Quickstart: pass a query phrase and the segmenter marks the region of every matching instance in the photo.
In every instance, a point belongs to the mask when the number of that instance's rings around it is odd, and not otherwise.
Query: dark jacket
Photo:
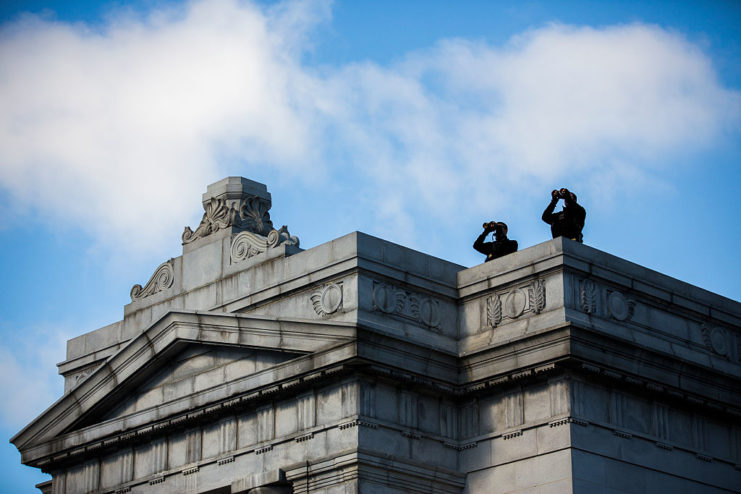
[[[579,242],[583,239],[582,232],[585,222],[586,212],[584,208],[574,201],[570,201],[564,209],[557,213],[553,213],[558,199],[553,199],[543,213],[542,220],[551,226],[552,238],[563,236]]]
[[[474,249],[487,256],[485,262],[489,261],[517,251],[518,247],[517,241],[506,238],[492,242],[483,242],[489,232],[485,230],[476,240],[473,246]]]

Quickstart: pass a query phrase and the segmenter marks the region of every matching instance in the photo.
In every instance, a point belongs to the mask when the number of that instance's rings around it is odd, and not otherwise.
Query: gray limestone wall
[[[455,279],[460,266],[360,233],[356,232],[305,251],[282,244],[245,260],[232,263],[230,245],[233,236],[224,236],[214,241],[193,246],[183,256],[173,259],[173,284],[168,288],[124,306],[124,320],[69,340],[67,347],[67,360],[58,366],[65,377],[66,392],[71,389],[135,336],[172,310],[188,310],[242,313],[265,317],[360,323],[397,336],[414,334],[417,341],[428,342],[430,337],[453,352],[458,332]]]

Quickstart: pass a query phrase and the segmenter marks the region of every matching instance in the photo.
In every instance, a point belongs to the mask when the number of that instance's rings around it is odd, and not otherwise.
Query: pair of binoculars
[[[506,234],[508,229],[507,225],[502,222],[491,221],[489,222],[483,223],[483,228],[488,230],[495,231],[495,232],[500,231]]]
[[[552,193],[554,196],[560,199],[565,199],[570,196],[570,192],[566,188],[562,188],[559,190],[554,190]]]

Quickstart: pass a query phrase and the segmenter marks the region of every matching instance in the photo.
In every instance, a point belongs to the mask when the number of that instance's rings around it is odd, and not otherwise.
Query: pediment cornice
[[[353,341],[355,334],[354,325],[324,321],[314,321],[257,317],[239,314],[189,311],[171,311],[150,326],[108,359],[78,386],[67,393],[15,436],[11,440],[22,452],[51,440],[72,430],[103,403],[108,403],[151,375],[164,362],[187,345],[195,344],[228,346],[307,354],[345,342]]]

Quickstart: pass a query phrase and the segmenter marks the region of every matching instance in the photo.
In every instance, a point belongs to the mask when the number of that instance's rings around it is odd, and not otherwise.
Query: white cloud
[[[183,210],[190,211],[205,185],[220,178],[219,153],[236,153],[248,161],[267,160],[290,168],[309,155],[310,120],[302,116],[302,74],[296,63],[295,35],[278,36],[290,27],[301,27],[302,4],[276,10],[269,31],[266,14],[250,4],[223,1],[190,3],[180,15],[173,11],[157,12],[145,19],[126,18],[107,27],[102,33],[91,31],[84,26],[58,23],[33,17],[3,28],[0,38],[0,138],[0,183],[22,202],[32,204],[46,214],[84,226],[102,238],[138,243],[141,249],[173,234],[171,223]]]
[[[369,61],[320,71],[301,62],[317,23],[329,21],[328,3],[288,2],[264,9],[248,3],[223,0],[214,2],[197,1],[141,19],[127,17],[93,33],[83,27],[34,18],[3,27],[0,38],[0,184],[22,203],[32,203],[45,213],[83,226],[107,243],[126,242],[127,248],[146,249],[179,232],[172,220],[194,210],[194,202],[207,183],[222,177],[224,156],[243,161],[247,177],[251,166],[267,164],[289,176],[306,177],[324,172],[340,181],[349,170],[368,179],[353,185],[359,196],[377,198],[376,219],[409,229],[420,212],[433,214],[443,222],[455,222],[460,214],[503,205],[530,189],[570,179],[610,190],[643,178],[650,184],[671,159],[711,145],[739,116],[739,94],[721,87],[708,56],[681,36],[654,26],[636,24],[598,29],[551,25],[522,34],[502,48],[464,40],[447,40],[385,68]]]
[[[65,359],[66,340],[75,335],[75,331],[69,330],[36,327],[18,331],[2,330],[5,335],[0,345],[0,372],[4,377],[0,382],[0,393],[7,398],[0,403],[0,424],[10,428],[17,429],[24,426],[62,396],[64,389],[64,379],[55,372],[57,363]]]

